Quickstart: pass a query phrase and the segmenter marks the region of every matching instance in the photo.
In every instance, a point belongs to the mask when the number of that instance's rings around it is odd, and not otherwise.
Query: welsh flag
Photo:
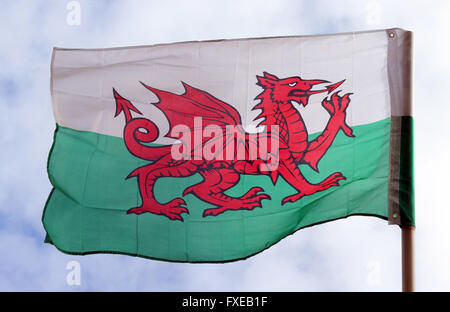
[[[411,66],[412,33],[399,29],[339,34],[190,42],[119,48],[93,49],[54,49],[51,67],[51,90],[56,128],[48,162],[48,174],[53,187],[43,212],[43,222],[47,235],[47,241],[63,252],[71,254],[118,253],[155,259],[188,262],[222,262],[242,259],[260,252],[301,228],[354,215],[376,216],[398,225],[414,225],[414,200],[412,147],[413,137]]]

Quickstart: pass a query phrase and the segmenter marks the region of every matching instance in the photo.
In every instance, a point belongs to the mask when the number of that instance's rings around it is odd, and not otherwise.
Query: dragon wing
[[[210,94],[202,90],[193,87],[183,82],[182,83],[185,89],[185,93],[180,95],[154,88],[147,85],[141,82],[143,86],[154,93],[158,97],[159,102],[155,103],[159,109],[163,111],[169,122],[170,129],[178,125],[183,125],[188,127],[191,132],[199,131],[200,129],[196,129],[195,120],[196,117],[201,117],[201,131],[208,126],[219,126],[225,132],[226,125],[241,125],[241,117],[237,110],[232,106],[216,98]],[[175,138],[169,132],[168,137]],[[208,140],[208,138],[202,138],[203,142]]]

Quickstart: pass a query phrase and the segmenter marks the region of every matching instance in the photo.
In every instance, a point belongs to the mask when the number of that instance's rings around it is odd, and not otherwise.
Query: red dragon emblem
[[[272,199],[261,187],[253,187],[240,197],[232,197],[224,193],[239,182],[241,174],[254,175],[267,175],[275,185],[279,175],[298,192],[283,199],[282,204],[296,201],[305,196],[339,185],[339,181],[346,178],[339,172],[333,173],[320,183],[314,184],[307,181],[300,171],[299,165],[306,164],[318,172],[318,163],[329,148],[340,129],[349,137],[354,137],[353,132],[346,122],[346,110],[350,102],[350,93],[340,96],[337,91],[323,99],[322,106],[331,115],[324,131],[312,141],[308,141],[308,133],[301,115],[293,105],[293,101],[306,107],[310,96],[325,92],[329,94],[339,87],[345,80],[326,86],[325,89],[312,90],[315,85],[329,83],[323,80],[304,80],[299,77],[280,79],[274,75],[264,72],[264,76],[256,76],[257,84],[264,90],[254,99],[260,102],[252,109],[261,111],[257,118],[262,120],[259,124],[269,129],[264,136],[248,133],[243,130],[240,114],[234,107],[218,99],[206,92],[183,83],[186,92],[180,95],[154,88],[142,83],[144,87],[154,93],[159,99],[157,106],[167,117],[171,130],[178,128],[182,130],[169,132],[167,137],[180,140],[180,133],[189,131],[195,134],[207,132],[212,133],[211,129],[225,132],[230,126],[234,126],[238,135],[216,136],[212,139],[205,135],[180,142],[184,157],[173,157],[173,145],[152,146],[148,145],[159,137],[159,129],[150,119],[133,117],[132,112],[143,115],[130,101],[124,98],[113,88],[113,92],[116,104],[116,118],[122,111],[125,115],[124,140],[130,153],[151,163],[134,170],[127,178],[136,177],[142,201],[141,206],[130,209],[126,213],[141,214],[147,212],[168,217],[169,219],[183,221],[182,214],[189,212],[183,199],[178,197],[167,203],[161,203],[156,200],[154,194],[154,186],[157,179],[164,177],[187,177],[199,173],[204,180],[183,190],[183,196],[191,194],[215,206],[203,211],[203,217],[216,216],[228,210],[251,210],[257,207],[262,207],[262,201]],[[271,170],[268,158],[252,155],[250,147],[264,145],[271,140],[278,140],[278,149],[276,155],[277,167]],[[213,142],[211,150],[222,157],[212,158],[198,152]],[[236,151],[224,157],[226,146],[242,147],[243,153],[239,158]],[[275,125],[278,131],[269,130]],[[197,123],[201,116],[201,124]]]

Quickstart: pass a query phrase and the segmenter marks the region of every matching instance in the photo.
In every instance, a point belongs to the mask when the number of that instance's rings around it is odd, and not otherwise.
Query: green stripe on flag
[[[408,226],[410,225],[415,226],[414,189],[414,170],[413,147],[413,118],[409,116],[401,116],[401,127],[400,166],[399,189],[399,194],[400,216],[402,226]]]
[[[202,210],[213,207],[191,194],[183,197],[191,214],[183,216],[184,222],[172,221],[165,217],[148,213],[126,215],[126,210],[140,205],[140,198],[136,178],[125,179],[132,170],[149,163],[132,156],[126,148],[123,139],[90,132],[84,132],[57,126],[54,144],[49,157],[48,170],[50,179],[54,189],[50,195],[44,211],[43,221],[49,240],[59,249],[67,253],[78,254],[101,252],[121,253],[163,260],[198,262],[221,262],[241,259],[262,251],[298,229],[351,215],[371,215],[387,219],[390,118],[373,123],[353,127],[356,138],[350,138],[339,132],[331,147],[319,163],[319,174],[305,165],[300,166],[302,172],[309,181],[317,183],[338,170],[348,179],[340,182],[340,186],[305,197],[298,201],[281,206],[281,199],[297,192],[280,177],[274,187],[269,177],[242,175],[239,183],[226,193],[232,196],[240,196],[253,186],[261,186],[273,199],[263,200],[263,207],[248,211],[228,211],[216,217],[202,217]],[[155,185],[156,200],[166,202],[182,195],[183,189],[202,180],[200,174],[185,178],[160,178]]]

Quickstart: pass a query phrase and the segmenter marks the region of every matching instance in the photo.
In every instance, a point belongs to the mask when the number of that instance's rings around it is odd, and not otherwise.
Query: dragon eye
[[[289,83],[289,86],[293,87],[298,83],[296,82],[291,82],[293,83]]]

